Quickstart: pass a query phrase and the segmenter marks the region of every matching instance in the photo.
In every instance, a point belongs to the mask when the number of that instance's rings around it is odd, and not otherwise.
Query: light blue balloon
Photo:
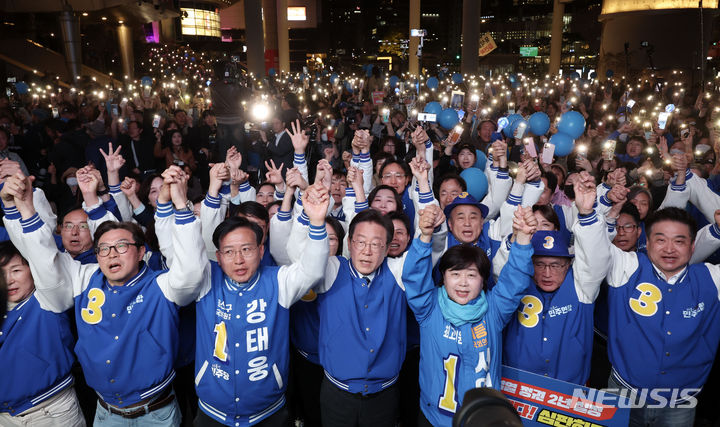
[[[544,112],[534,112],[528,120],[529,125],[529,129],[531,133],[537,136],[543,135],[547,133],[549,129],[551,124],[548,115]]]
[[[569,78],[575,80],[580,78],[580,74],[576,71],[573,71],[573,72],[569,74]]]
[[[522,119],[523,117],[519,114],[512,114],[507,117],[508,125],[506,125],[503,129],[502,133],[508,138],[513,137],[513,134],[515,129],[514,125],[517,121]]]
[[[463,170],[459,175],[466,181],[468,193],[474,197],[477,201],[482,201],[488,191],[488,181],[483,171],[483,170],[473,167]]]
[[[451,78],[454,84],[459,84],[463,82],[463,76],[459,73],[454,73]]]
[[[582,114],[573,110],[567,112],[562,115],[557,127],[558,131],[570,136],[572,139],[576,139],[583,135],[585,128],[585,120]]]
[[[399,77],[395,75],[394,75],[389,78],[389,84],[391,88],[392,88],[396,87],[399,81]]]
[[[144,86],[152,86],[153,82],[153,81],[152,77],[148,76],[143,76],[141,79],[141,85]]]
[[[554,155],[560,157],[569,155],[572,151],[574,147],[574,140],[571,136],[566,134],[562,132],[559,132],[553,135],[552,135],[549,141],[550,143],[555,145],[555,150]]]
[[[426,113],[439,115],[442,111],[442,107],[440,103],[435,101],[430,101],[432,102],[427,103],[424,108],[424,112]]]
[[[29,88],[27,84],[23,81],[15,83],[15,88],[18,94],[24,95],[24,94],[28,93]]]
[[[479,169],[483,172],[486,166],[487,158],[484,152],[481,151],[476,149],[476,162],[474,167]]]
[[[457,113],[453,108],[448,108],[441,111],[437,118],[437,121],[440,126],[445,129],[448,130],[452,128],[459,122],[459,118]]]
[[[439,82],[437,78],[435,77],[429,77],[426,82],[426,86],[431,89],[437,89],[439,85]]]
[[[353,88],[350,82],[346,81],[344,85],[347,91],[351,93],[353,93]]]
[[[372,76],[373,66],[369,64],[368,63],[368,67],[366,69],[366,77],[368,77],[368,78]]]

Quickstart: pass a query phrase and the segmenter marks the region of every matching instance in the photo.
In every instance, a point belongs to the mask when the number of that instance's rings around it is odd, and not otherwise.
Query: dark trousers
[[[398,381],[400,389],[400,420],[402,427],[415,427],[419,418],[420,410],[419,400],[420,396],[419,379],[419,369],[420,349],[418,345],[407,350],[406,356],[401,369],[400,376]]]
[[[262,421],[254,425],[254,427],[290,427],[291,425],[286,405],[281,408],[281,409]],[[217,421],[206,414],[202,410],[198,410],[197,415],[194,421],[194,427],[225,427],[225,425]]]
[[[594,332],[592,353],[591,360],[591,369],[588,382],[590,387],[597,389],[607,388],[607,382],[611,372],[611,364],[609,360],[607,349],[607,341],[601,336]]]
[[[394,427],[399,414],[399,387],[397,383],[377,393],[364,396],[360,394],[352,393],[342,390],[331,383],[325,376],[321,386],[320,400],[321,404],[321,414],[323,427]]]
[[[173,387],[182,417],[182,426],[191,426],[198,410],[198,400],[194,386],[194,362],[183,367],[176,369],[176,377],[173,382]]]
[[[322,367],[311,362],[301,355],[294,347],[291,351],[291,361],[290,380],[288,386],[288,403],[292,402],[291,412],[293,413],[294,418],[302,419],[305,427],[321,427],[320,402],[321,385],[324,377],[324,371]]]
[[[423,411],[419,411],[417,421],[417,426],[420,427],[433,427],[432,425],[422,412]]]

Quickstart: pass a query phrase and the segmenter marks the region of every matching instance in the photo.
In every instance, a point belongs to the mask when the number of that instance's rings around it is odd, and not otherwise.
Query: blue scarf
[[[473,324],[481,320],[487,312],[488,305],[485,293],[481,290],[480,294],[473,300],[465,305],[461,305],[455,302],[450,299],[444,286],[441,286],[438,295],[439,305],[444,318],[450,322],[454,326],[459,328],[467,323]]]

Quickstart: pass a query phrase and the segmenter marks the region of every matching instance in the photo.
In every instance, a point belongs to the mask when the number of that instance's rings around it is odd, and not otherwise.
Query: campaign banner
[[[497,46],[489,32],[487,32],[480,36],[479,45],[479,56],[484,56],[490,53],[497,48]]]
[[[593,389],[520,370],[506,366],[502,366],[501,390],[511,402],[521,416],[524,426],[585,427],[626,427],[629,421],[630,407],[626,399],[622,397]]]

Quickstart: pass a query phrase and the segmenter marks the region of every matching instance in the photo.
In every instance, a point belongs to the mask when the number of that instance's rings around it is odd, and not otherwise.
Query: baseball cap
[[[569,244],[565,235],[564,235],[558,231],[553,230],[551,231],[538,231],[534,234],[531,242],[534,250],[534,256],[568,257],[574,257],[574,255],[569,252]]]
[[[444,212],[447,217],[449,217],[453,209],[458,206],[463,205],[468,205],[475,206],[481,211],[483,218],[486,218],[489,210],[488,206],[485,205],[477,201],[473,196],[466,192],[464,192],[459,195],[449,204],[444,208]]]

